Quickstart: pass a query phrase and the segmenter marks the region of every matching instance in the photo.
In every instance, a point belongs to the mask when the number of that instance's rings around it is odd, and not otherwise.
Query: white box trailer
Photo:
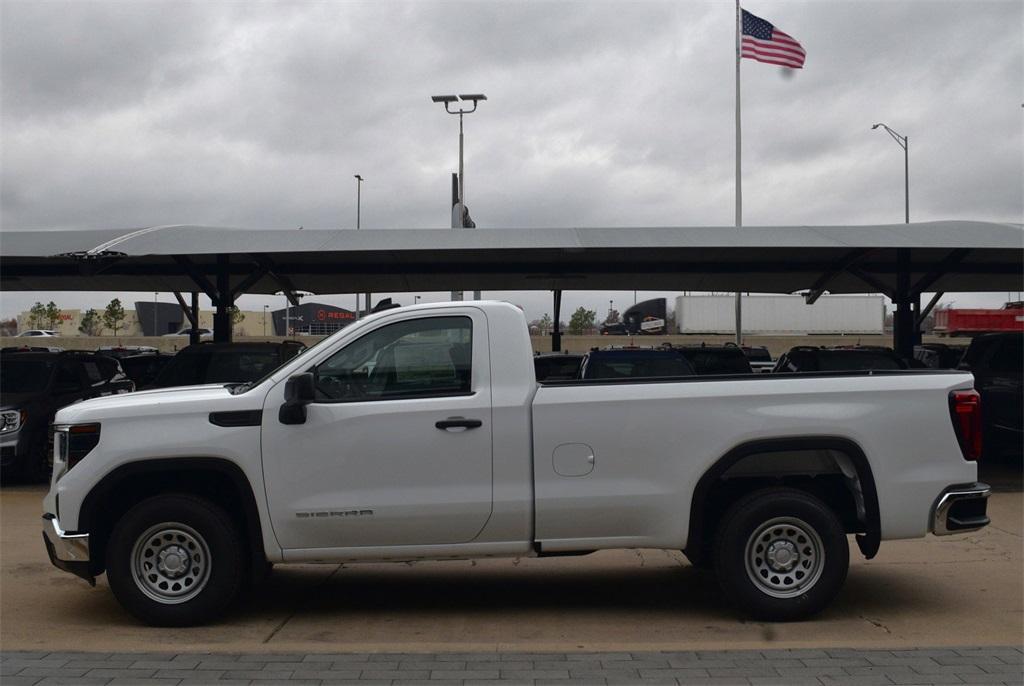
[[[882,334],[885,314],[885,298],[881,295],[824,295],[810,306],[801,295],[743,295],[742,300],[742,323],[744,333],[785,335],[792,334]],[[727,334],[735,331],[735,297],[731,294],[721,295],[683,295],[676,298],[675,318],[680,334]]]

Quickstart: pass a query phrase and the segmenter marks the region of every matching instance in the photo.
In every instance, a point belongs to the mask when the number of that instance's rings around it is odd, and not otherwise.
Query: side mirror
[[[279,421],[283,424],[304,424],[307,416],[306,406],[315,400],[315,385],[313,373],[307,372],[291,376],[286,382],[284,393],[285,401],[279,409]]]

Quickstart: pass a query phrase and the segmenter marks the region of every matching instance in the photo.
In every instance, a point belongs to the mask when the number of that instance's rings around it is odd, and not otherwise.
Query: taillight
[[[975,461],[981,458],[982,451],[982,421],[980,396],[976,390],[951,391],[949,399],[951,418],[965,460]]]

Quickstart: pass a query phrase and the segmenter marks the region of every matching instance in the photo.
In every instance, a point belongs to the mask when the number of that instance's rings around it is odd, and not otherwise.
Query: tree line
[[[101,336],[105,330],[110,330],[113,336],[117,336],[128,316],[119,298],[113,298],[102,311],[92,308],[83,313],[78,328],[79,333],[86,336]],[[29,310],[27,321],[30,329],[55,330],[62,319],[61,308],[53,301],[43,304],[37,301]],[[231,306],[231,321],[233,326],[239,325],[246,317],[237,306]],[[12,335],[17,328],[15,320],[12,326],[2,327],[7,335]]]

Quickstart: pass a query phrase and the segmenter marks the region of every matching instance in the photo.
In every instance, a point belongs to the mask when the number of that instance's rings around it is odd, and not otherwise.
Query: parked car
[[[146,388],[159,388],[233,382],[249,382],[259,379],[300,353],[307,346],[297,341],[237,343],[220,343],[204,342],[188,346],[173,356],[159,372],[154,381]]]
[[[996,456],[1020,458],[1024,452],[1024,429],[1022,423],[1024,388],[1022,366],[1024,362],[1024,334],[1007,332],[982,335],[973,338],[959,368],[973,372],[975,389],[980,393],[983,408],[982,417],[984,428],[984,449],[986,456]]]
[[[134,383],[137,389],[147,388],[155,382],[161,370],[173,359],[174,355],[164,354],[158,352],[154,354],[146,353],[118,358],[125,373]]]
[[[673,349],[631,348],[592,350],[585,355],[580,368],[579,379],[615,379],[692,376],[696,373],[693,367],[681,353]]]
[[[753,373],[752,366],[743,351],[738,346],[702,346],[686,346],[673,348],[689,361],[697,375],[744,374]]]
[[[2,419],[0,426],[0,466],[7,475],[13,473],[29,479],[40,480],[49,477],[49,466],[52,455],[48,448],[50,423],[57,409],[85,399],[134,391],[133,383],[124,375],[117,360],[90,353],[15,352],[0,354],[0,412]]]
[[[51,330],[27,330],[20,333],[15,337],[55,337],[59,336],[58,332]]]
[[[877,370],[903,370],[912,368],[907,361],[891,350],[883,348],[819,348],[808,346],[796,346],[779,358],[772,372],[815,372]]]
[[[23,352],[64,352],[63,348],[56,346],[26,345],[21,345],[19,346],[6,346],[0,349],[0,353]]]
[[[53,565],[92,581],[103,572],[121,606],[148,624],[179,626],[210,621],[228,608],[244,584],[269,563],[572,555],[607,549],[653,548],[682,551],[699,564],[713,564],[725,598],[749,615],[772,621],[806,618],[824,609],[838,594],[847,575],[852,533],[865,557],[874,557],[882,541],[973,531],[986,526],[988,486],[977,482],[976,442],[981,410],[970,373],[944,370],[851,372],[808,375],[665,376],[690,365],[672,351],[594,351],[588,357],[615,370],[614,377],[538,383],[524,314],[508,303],[477,301],[395,309],[364,317],[252,384],[166,389],[78,403],[57,412],[57,452],[50,491],[44,499],[44,542]],[[659,367],[656,379],[630,375],[638,357]]]
[[[128,345],[126,346],[121,345],[117,346],[102,346],[97,349],[97,353],[120,359],[131,356],[149,354],[159,354],[159,349],[152,346]]]
[[[584,355],[573,353],[546,353],[534,356],[534,368],[537,381],[554,380],[568,380],[578,378],[579,372]]]
[[[185,327],[176,332],[165,334],[162,335],[165,337],[189,337],[192,331],[192,327]],[[198,332],[201,339],[213,338],[213,331],[207,328],[198,328]]]
[[[950,345],[941,343],[929,343],[914,346],[914,358],[920,362],[926,367],[940,369],[953,369],[957,368],[966,350],[967,346]]]

